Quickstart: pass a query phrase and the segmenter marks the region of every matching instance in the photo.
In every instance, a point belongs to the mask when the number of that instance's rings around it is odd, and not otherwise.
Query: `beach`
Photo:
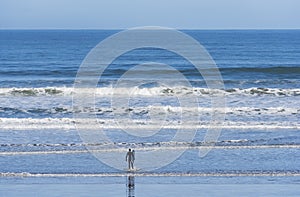
[[[186,30],[182,31],[202,44],[214,60],[222,76],[225,88],[212,90],[207,87],[208,83],[186,59],[172,52],[154,48],[144,48],[131,51],[114,60],[104,72],[93,90],[93,101],[86,97],[82,106],[74,106],[78,92],[74,87],[78,68],[90,50],[106,38],[121,30],[0,30],[0,196],[30,196],[34,195],[53,196],[70,195],[87,196],[197,196],[201,195],[216,196],[230,195],[263,196],[297,196],[300,192],[298,188],[300,181],[300,125],[299,121],[300,113],[300,49],[300,30]],[[139,171],[132,173],[126,172],[127,164],[124,158],[129,147],[135,150],[135,166]],[[163,154],[167,153],[175,160],[145,160],[146,155],[152,151]],[[204,141],[210,128],[222,130],[216,142],[210,143]],[[226,108],[212,108],[211,98],[226,98]],[[225,111],[225,121],[221,124],[211,125],[212,116]],[[98,135],[100,131],[111,140],[111,144],[95,138],[85,138],[86,133]],[[192,139],[178,140],[173,137],[180,132],[184,136],[193,132]],[[162,65],[149,66],[148,62],[158,62],[172,66],[174,70]],[[128,187],[128,177],[134,177],[134,188]],[[86,114],[94,118],[97,125],[92,124],[89,118],[78,116]],[[185,76],[184,80],[177,78],[178,72]],[[207,150],[207,154],[201,156],[201,151]],[[95,102],[93,107],[88,106],[89,102]],[[151,165],[160,167],[152,169]],[[47,190],[54,193],[43,193]],[[185,85],[187,80],[191,86]],[[128,106],[123,106],[125,100]]]

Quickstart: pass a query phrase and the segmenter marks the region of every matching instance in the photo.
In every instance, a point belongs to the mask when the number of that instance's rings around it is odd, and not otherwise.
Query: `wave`
[[[284,75],[289,78],[296,75],[300,75],[300,65],[283,65],[275,66],[249,67],[241,65],[238,67],[219,67],[220,72],[224,76],[231,76],[231,78],[235,78],[240,75],[247,76],[254,76],[258,74],[263,75],[270,76],[270,75],[274,76]],[[159,67],[155,69],[155,68],[150,69],[146,67],[141,69],[132,70],[129,72],[133,75],[141,75],[145,74],[152,75],[157,75],[155,74],[169,76],[173,74],[178,72],[178,71],[187,77],[192,78],[199,78],[199,71],[194,68],[180,65],[182,66],[176,68],[176,70],[170,69],[166,69]],[[128,67],[121,68],[119,67],[116,69],[112,69],[105,72],[104,76],[108,76],[112,77],[115,76],[119,76],[123,74],[128,71]],[[203,69],[201,70],[208,73],[212,70],[208,69]]]
[[[61,118],[0,118],[0,126],[2,130],[33,130],[50,129],[75,130],[77,126],[87,129],[91,130],[106,129],[121,129],[123,128],[130,129],[193,129],[197,128],[198,129],[219,128],[226,129],[300,129],[300,122],[277,122],[267,121],[269,122],[261,121],[244,122],[234,121],[226,121],[222,124],[213,124],[209,121],[193,121],[182,123],[178,122],[177,120],[164,122],[164,124],[159,120],[150,122],[143,120],[132,120],[132,124],[128,124],[128,119],[120,119],[117,124],[114,119],[83,119]]]
[[[165,150],[196,149],[217,149],[221,150],[232,149],[300,149],[300,144],[282,144],[260,145],[204,145],[200,141],[199,144],[195,143],[191,143],[185,142],[187,143],[161,142],[162,143],[156,142],[158,143],[153,143],[149,146],[137,146],[137,142],[133,145],[128,144],[127,146],[126,143],[122,143],[122,147],[107,148],[103,148],[103,146],[107,147],[109,145],[98,145],[100,149],[94,149],[95,145],[89,144],[85,146],[89,147],[93,146],[93,149],[87,150],[42,150],[36,151],[30,150],[32,151],[1,151],[0,156],[23,155],[42,155],[47,154],[45,155],[52,154],[83,154],[87,153],[108,152],[126,152],[129,148],[133,148],[137,151]],[[146,142],[142,144],[147,144]]]
[[[148,177],[249,177],[264,177],[262,176],[271,177],[287,177],[300,176],[300,171],[237,171],[235,172],[212,172],[208,173],[194,172],[187,173],[175,172],[163,172],[159,173],[143,172],[133,172],[127,173],[129,172],[117,173],[40,173],[20,172],[0,172],[0,177],[123,177],[127,176]]]
[[[163,106],[150,105],[147,107],[131,107],[119,109],[119,108],[104,107],[86,108],[78,108],[74,109],[70,107],[65,106],[48,108],[35,108],[23,109],[11,107],[0,107],[0,113],[4,113],[12,115],[25,114],[60,114],[87,113],[94,113],[98,115],[107,115],[116,113],[125,115],[129,113],[133,114],[136,116],[142,116],[146,114],[153,113],[153,110],[157,111],[157,113],[166,113],[170,115],[175,114],[190,113],[188,114],[197,116],[202,115],[209,115],[213,112],[212,108],[204,107],[199,107],[195,108],[191,107],[179,107],[167,105]],[[295,108],[279,107],[265,107],[261,108],[245,107],[226,107],[225,111],[227,115],[237,115],[239,116],[244,115],[248,116],[261,115],[269,115],[282,116],[295,115],[300,114],[300,109]],[[214,111],[218,111],[222,112],[224,110],[218,109],[214,109]]]
[[[45,87],[41,88],[0,88],[0,95],[3,96],[44,96],[63,95],[72,95],[73,89],[74,88],[60,87]]]
[[[86,92],[86,91],[95,92],[95,96],[126,96],[129,91],[131,95],[142,96],[168,96],[172,95],[185,96],[193,95],[198,96],[207,96],[214,95],[218,96],[229,95],[256,95],[254,96],[261,95],[286,96],[300,96],[300,89],[293,89],[271,88],[267,88],[257,87],[241,89],[240,88],[220,89],[214,89],[202,88],[196,87],[192,88],[181,86],[176,86],[174,87],[148,87],[150,88],[142,87],[121,88],[103,87],[99,87],[95,89],[78,89],[80,88],[75,89],[71,87],[54,87],[32,88],[0,88],[0,96],[71,96],[75,94],[80,94],[80,90]]]
[[[201,141],[187,142],[168,141],[166,142],[141,142],[129,143],[125,142],[103,143],[51,143],[34,143],[18,144],[14,143],[10,144],[0,144],[0,147],[7,147],[11,148],[16,147],[25,147],[29,148],[36,147],[53,147],[51,148],[63,147],[65,148],[70,147],[79,148],[88,146],[91,147],[100,147],[107,146],[105,147],[112,146],[122,148],[132,147],[137,148],[165,147],[175,147],[173,148],[180,147],[206,147],[212,145]],[[276,148],[277,147],[300,147],[300,145],[294,144],[267,144],[271,141],[277,141],[282,139],[280,138],[275,138],[273,139],[264,139],[250,140],[246,139],[226,140],[219,141],[214,143],[214,146],[221,148],[227,147],[231,149],[231,146],[239,148],[239,147],[246,148],[249,146],[251,147],[268,147],[268,146]],[[262,143],[259,146],[254,146],[258,143]]]
[[[238,75],[242,73],[248,73],[248,76],[254,73],[267,74],[274,74],[278,75],[287,74],[292,74],[292,75],[300,73],[300,65],[288,65],[270,66],[250,67],[239,65],[239,67],[222,67],[218,68],[223,75]],[[33,76],[56,77],[66,77],[73,78],[76,74],[78,68],[70,67],[69,68],[63,67],[65,68],[49,69],[43,69],[45,70],[30,68],[32,69],[20,70],[1,70],[1,76],[11,76],[14,78],[20,76]],[[177,65],[174,67],[176,70],[159,67],[153,67],[150,69],[147,67],[142,67],[139,69],[131,70],[132,74],[142,75],[145,73],[149,75],[159,74],[163,74],[168,75],[175,73],[180,72],[186,76],[197,77],[199,76],[198,71],[194,68],[190,66],[181,65]],[[128,71],[132,65],[131,63],[122,62],[122,66],[115,64],[113,65],[117,68],[111,68],[106,70],[103,74],[104,77],[117,77],[123,74]],[[202,69],[203,71],[210,72],[210,69]]]
[[[288,74],[295,75],[295,74],[299,75],[300,73],[300,66],[274,66],[270,67],[234,67],[220,68],[220,71],[225,74],[227,73],[230,74],[235,73],[233,74],[246,73],[251,73],[274,74]]]
[[[38,143],[28,144],[17,144],[13,143],[15,144],[0,144],[0,147],[11,147],[9,148],[16,147],[29,147],[27,148],[36,147],[76,147],[78,148],[88,146],[92,146],[96,147],[107,146],[109,145],[108,143],[92,143],[94,144],[86,143],[65,143],[45,144]],[[157,142],[153,143],[149,142],[131,143],[119,142],[121,143],[114,143],[110,144],[112,146],[116,146],[121,147],[119,146],[128,147],[144,147],[161,146],[165,145],[172,146],[179,146],[183,145],[193,147],[206,145],[202,143],[204,142]],[[246,139],[242,139],[240,140],[229,140],[217,142],[217,144],[219,144],[226,143],[228,146],[228,143],[233,144],[238,144],[248,142],[252,142]]]
[[[171,147],[175,148],[186,147],[194,148],[201,147],[199,148],[208,147],[212,145],[205,142],[199,141],[188,142],[170,141],[164,142],[136,142],[132,143],[126,142],[101,143],[31,143],[19,144],[15,143],[7,144],[0,144],[0,147],[5,147],[12,148],[17,147],[30,148],[37,147],[48,148],[46,147],[57,148],[61,147],[64,148],[80,148],[88,146],[89,147],[103,148],[103,146],[107,147],[111,146],[121,148],[126,148],[131,147],[143,149],[143,148],[162,147]],[[300,148],[300,144],[288,143],[290,144],[269,144],[272,142],[282,140],[282,138],[274,138],[270,139],[259,139],[251,140],[247,139],[223,140],[215,142],[214,145],[215,148],[246,148],[250,147],[257,148],[279,148],[283,147],[292,148]]]

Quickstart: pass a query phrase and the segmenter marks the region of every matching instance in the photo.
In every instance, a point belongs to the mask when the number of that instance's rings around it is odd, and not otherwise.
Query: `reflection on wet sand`
[[[134,197],[135,195],[135,191],[134,193],[135,187],[135,183],[134,178],[136,177],[132,176],[128,176],[126,180],[126,197]]]

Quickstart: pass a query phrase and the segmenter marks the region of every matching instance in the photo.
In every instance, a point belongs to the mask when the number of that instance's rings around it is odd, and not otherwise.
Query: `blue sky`
[[[56,0],[0,0],[0,29],[87,29],[119,29],[140,26],[162,26],[185,29],[285,29],[287,28],[300,29],[300,0],[150,0]]]

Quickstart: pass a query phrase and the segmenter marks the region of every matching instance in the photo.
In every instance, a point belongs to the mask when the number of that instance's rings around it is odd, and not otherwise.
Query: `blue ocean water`
[[[227,87],[235,87],[239,88],[256,87],[295,88],[299,87],[299,45],[300,39],[298,30],[259,30],[237,31],[205,31],[189,30],[183,32],[188,34],[198,41],[205,47],[216,62],[221,72]],[[57,87],[72,86],[79,66],[86,55],[98,43],[118,31],[101,30],[97,31],[85,30],[56,30],[14,30],[4,30],[0,31],[1,39],[1,87],[45,87],[50,86]],[[131,66],[144,61],[151,61],[155,62],[166,63],[173,66],[179,70],[186,76],[192,78],[195,73],[193,69],[187,65],[184,61],[172,54],[158,50],[143,50],[124,56],[117,61],[115,66],[110,67],[106,73],[106,79],[114,79]]]
[[[84,143],[77,132],[73,119],[73,114],[85,112],[95,114],[105,130],[105,134],[113,139],[122,152],[129,147],[135,148],[139,157],[139,150],[157,148],[171,148],[175,150],[186,147],[187,151],[174,162],[153,172],[140,171],[136,178],[137,182],[205,183],[299,183],[300,165],[300,136],[299,131],[300,105],[300,30],[186,30],[182,31],[201,43],[207,50],[215,61],[223,77],[225,88],[211,93],[197,71],[189,62],[173,53],[162,49],[146,48],[134,50],[119,57],[107,68],[98,84],[96,107],[92,109],[72,109],[73,84],[80,64],[91,49],[101,41],[117,32],[117,30],[0,30],[0,183],[45,183],[58,182],[122,183],[118,177],[127,176],[123,172],[103,164],[87,151]],[[135,88],[127,108],[119,109],[113,108],[110,104],[111,89],[122,75],[135,66],[146,62],[156,62],[170,65],[183,74],[194,87],[191,89],[177,85],[165,87],[156,82],[146,83]],[[226,117],[221,135],[216,143],[216,147],[204,158],[198,158],[198,152],[205,144],[201,143],[208,128],[211,115],[210,95],[215,96],[223,93],[226,98]],[[114,119],[129,115],[139,125],[145,125],[150,129],[160,127],[162,122],[148,122],[150,113],[168,113],[167,122],[157,135],[146,138],[133,137],[124,132],[115,125]],[[183,112],[191,116],[200,116],[199,122],[190,123],[198,129],[193,141],[180,144],[170,142],[178,126],[178,119]],[[145,67],[141,67],[132,74],[143,80],[152,75],[170,76],[170,81],[175,71]],[[180,108],[176,98],[187,97],[194,93],[198,99],[196,105],[199,110]],[[116,90],[116,95],[121,97],[124,89]],[[177,175],[190,178],[168,178]],[[101,148],[101,143],[92,146]],[[160,175],[166,176],[160,179]]]

